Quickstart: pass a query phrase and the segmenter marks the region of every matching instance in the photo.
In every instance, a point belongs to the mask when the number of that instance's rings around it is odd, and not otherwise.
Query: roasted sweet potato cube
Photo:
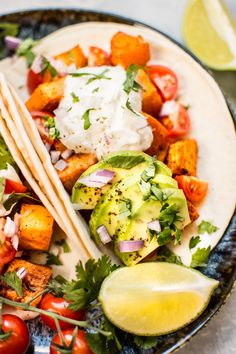
[[[150,53],[149,44],[143,40],[142,36],[138,36],[136,37],[126,34],[122,32],[118,32],[111,38],[111,61],[113,65],[121,65],[127,69],[130,64],[142,65],[146,65],[150,58]]]
[[[53,111],[58,105],[64,94],[64,84],[65,78],[61,78],[50,82],[46,82],[38,86],[26,102],[26,106],[31,113],[31,111],[40,110]]]
[[[187,140],[178,141],[170,145],[170,146],[167,158],[167,164],[172,171],[173,175],[181,175],[183,174],[192,176],[196,176],[196,172],[197,160],[198,151],[197,142],[192,139],[185,139]]]
[[[137,82],[141,85],[143,89],[142,94],[142,110],[147,113],[155,117],[157,116],[160,111],[162,105],[162,101],[161,97],[156,88],[152,83],[149,78],[147,74],[144,70],[140,69],[138,72],[137,79],[136,77]]]
[[[22,204],[20,213],[19,230],[19,243],[21,248],[29,250],[36,250],[47,251],[49,247],[53,230],[54,219],[45,207],[38,205]]]
[[[76,45],[76,46],[69,50],[53,57],[55,58],[53,59],[60,60],[66,64],[68,66],[72,64],[76,64],[74,65],[78,68],[85,66],[87,64],[87,60],[80,46],[78,45]]]
[[[147,121],[150,126],[151,126],[153,134],[153,139],[152,143],[150,147],[146,152],[148,154],[152,156],[156,155],[157,159],[163,162],[167,154],[169,146],[169,143],[167,137],[167,131],[165,127],[155,118],[143,112],[143,114],[147,117]]]
[[[96,156],[93,154],[75,154],[66,160],[67,164],[68,164],[66,168],[62,171],[57,171],[60,179],[62,182],[65,188],[69,191],[71,191],[75,183],[81,174],[91,166],[97,162]]]
[[[199,215],[199,214],[196,208],[191,202],[187,200],[188,209],[191,222],[193,222],[198,219]]]
[[[11,272],[15,271],[16,272],[22,268],[25,268],[26,272],[26,276],[24,277],[22,282],[23,288],[23,297],[21,298],[17,295],[16,291],[8,287],[3,284],[2,290],[1,291],[1,295],[11,300],[19,302],[26,302],[38,294],[45,289],[51,277],[52,273],[51,268],[44,266],[40,265],[36,265],[27,261],[20,259],[15,258],[10,264],[8,268],[7,267],[7,272]],[[41,297],[39,297],[30,304],[35,306],[41,301]]]

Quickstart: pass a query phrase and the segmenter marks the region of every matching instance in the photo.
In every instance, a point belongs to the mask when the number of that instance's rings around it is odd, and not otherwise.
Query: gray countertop
[[[22,9],[39,8],[48,7],[46,8],[59,7],[74,7],[111,12],[136,19],[147,23],[161,30],[181,42],[183,42],[181,31],[181,23],[184,10],[187,0],[147,0],[143,1],[137,0],[45,0],[0,0],[0,13],[5,13]],[[178,352],[181,354],[236,354],[236,293],[235,290],[219,313],[214,317],[208,325],[183,348]],[[214,73],[214,75],[236,109],[236,72],[228,72],[226,73]],[[226,1],[236,19],[236,0],[226,0]]]

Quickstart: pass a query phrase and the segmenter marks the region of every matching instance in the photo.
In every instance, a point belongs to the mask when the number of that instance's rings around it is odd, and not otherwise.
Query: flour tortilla
[[[97,46],[110,52],[110,39],[118,31],[122,31],[132,35],[142,35],[151,46],[151,64],[160,64],[168,66],[178,74],[180,86],[179,93],[181,103],[191,105],[189,110],[192,126],[189,136],[197,140],[199,146],[198,177],[209,182],[209,191],[207,197],[198,207],[200,215],[198,223],[202,220],[209,220],[219,227],[217,232],[210,235],[206,234],[201,236],[201,241],[196,248],[201,248],[211,246],[212,249],[220,240],[234,212],[236,196],[236,142],[234,128],[231,116],[222,94],[212,77],[194,60],[185,52],[161,34],[140,25],[134,26],[112,23],[89,22],[70,26],[59,30],[44,38],[35,49],[36,53],[50,56],[58,54],[62,51],[68,50],[78,43],[87,55],[89,46]],[[81,226],[84,234],[85,230],[81,215],[76,216],[72,206],[68,204],[68,198],[58,177],[48,157],[48,153],[43,144],[31,117],[17,97],[13,89],[11,92],[21,111],[21,117],[27,133],[44,166],[48,175],[66,206],[74,225],[78,225],[79,231]],[[27,67],[23,58],[7,59],[0,63],[0,69],[5,73],[7,78],[22,99],[27,99],[26,80]],[[189,265],[192,258],[192,254],[197,249],[189,250],[189,242],[191,237],[197,235],[197,227],[195,222],[184,230],[182,244],[173,248],[174,252],[181,257],[184,264]]]

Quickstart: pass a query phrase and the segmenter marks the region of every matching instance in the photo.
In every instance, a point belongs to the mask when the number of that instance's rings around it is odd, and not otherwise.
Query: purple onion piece
[[[10,36],[6,36],[4,40],[5,40],[5,45],[6,43],[7,48],[15,51],[18,48],[22,41],[21,39],[16,37]]]
[[[60,151],[52,150],[50,152],[51,160],[52,164],[55,164],[59,159],[61,154]]]
[[[144,244],[144,240],[131,240],[129,241],[120,241],[118,244],[119,251],[122,253],[129,252],[133,252],[138,251],[143,248]]]
[[[57,170],[62,171],[68,166],[68,163],[65,161],[61,159],[57,161],[54,165],[54,166]]]
[[[150,222],[147,224],[147,225],[149,229],[153,231],[160,232],[161,230],[160,222],[158,220],[154,220]]]
[[[25,275],[26,277],[27,272],[25,268],[23,267],[21,267],[16,273],[17,275],[21,280],[24,279]]]
[[[159,114],[160,117],[167,116],[168,116],[173,113],[174,113],[175,109],[176,111],[177,105],[178,105],[176,101],[172,100],[168,101],[166,101],[163,105]]]
[[[99,236],[102,243],[105,244],[110,243],[112,240],[105,226],[104,225],[100,225],[97,229],[98,230],[96,230]]]
[[[108,170],[104,169],[105,170],[98,170],[86,176],[79,179],[78,182],[85,185],[89,187],[101,188],[102,187],[112,180],[115,175],[115,172],[113,171]]]
[[[73,152],[73,150],[67,149],[63,151],[61,155],[64,160],[65,158],[65,160],[72,156]]]

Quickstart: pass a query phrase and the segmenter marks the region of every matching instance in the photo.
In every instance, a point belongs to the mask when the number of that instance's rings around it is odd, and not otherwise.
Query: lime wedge
[[[236,27],[234,21],[225,5],[219,0],[190,0],[185,13],[183,25],[183,33],[186,44],[193,53],[202,61],[211,68],[219,70],[236,70]]]
[[[119,328],[131,333],[138,335],[151,336],[164,334],[172,332],[186,325],[198,317],[208,304],[213,291],[218,285],[218,281],[208,278],[197,271],[186,267],[168,263],[149,262],[136,265],[132,267],[124,267],[115,271],[105,279],[100,290],[99,299],[105,314],[112,323]]]

